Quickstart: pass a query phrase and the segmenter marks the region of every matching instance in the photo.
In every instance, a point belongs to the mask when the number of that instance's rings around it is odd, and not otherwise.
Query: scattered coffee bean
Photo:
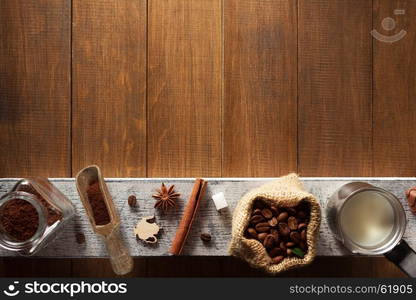
[[[200,236],[201,240],[204,242],[210,242],[211,240],[211,235],[208,233],[202,233]]]
[[[137,203],[137,199],[136,196],[132,195],[131,194],[128,198],[128,205],[131,207],[135,207]]]
[[[258,240],[265,248],[273,263],[280,263],[285,257],[292,256],[302,257],[306,253],[308,248],[307,243],[307,228],[309,221],[309,213],[310,211],[308,203],[304,202],[294,207],[283,207],[271,206],[258,199],[253,205],[253,210],[250,217],[249,226],[246,230],[246,237]]]
[[[79,232],[77,233],[76,234],[76,240],[78,244],[84,244],[86,240],[86,239],[84,234],[80,232]]]
[[[273,215],[271,210],[267,208],[263,208],[265,209],[261,209],[263,210],[261,211],[263,216],[267,219],[273,218],[272,217]]]

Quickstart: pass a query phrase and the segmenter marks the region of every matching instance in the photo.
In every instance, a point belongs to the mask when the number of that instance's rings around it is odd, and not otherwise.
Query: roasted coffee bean
[[[300,223],[298,226],[298,230],[301,230],[305,228],[306,230],[307,224],[305,223]]]
[[[276,229],[271,229],[270,234],[274,236],[275,242],[276,243],[280,242],[279,241],[279,237],[278,230]]]
[[[266,236],[263,242],[263,246],[264,245],[266,249],[269,249],[273,247],[274,245],[274,239],[273,235],[270,234]]]
[[[136,196],[132,195],[131,194],[128,198],[128,205],[131,207],[135,207],[137,203],[137,199]]]
[[[288,256],[292,255],[292,249],[287,248],[289,249],[286,250],[286,253]]]
[[[285,242],[281,241],[283,242],[280,242],[280,246],[279,244],[280,249],[281,249],[285,252],[287,248]]]
[[[290,238],[294,243],[299,244],[301,241],[301,237],[299,233],[299,232],[294,231],[290,233]]]
[[[296,218],[292,216],[288,218],[288,225],[291,230],[296,230],[298,227],[298,223]]]
[[[273,263],[277,264],[283,261],[284,257],[285,256],[277,256],[273,258],[272,261]]]
[[[297,217],[303,219],[307,217],[307,215],[305,211],[301,210],[297,212]]]
[[[302,230],[300,236],[301,236],[301,240],[304,241],[306,241],[307,237],[307,233],[306,229],[304,230]]]
[[[279,211],[277,207],[275,206],[271,206],[270,210],[271,210],[274,216],[278,216],[279,215]]]
[[[284,253],[285,252],[281,249],[277,247],[276,247],[272,249],[271,249],[269,253],[270,257],[274,258],[274,257],[283,255]]]
[[[286,247],[290,247],[288,248],[293,247],[295,246],[295,243],[293,242],[287,242],[286,245]]]
[[[288,213],[286,212],[281,212],[278,216],[278,221],[280,222],[285,221],[288,217]]]
[[[256,209],[260,209],[260,210],[264,208],[265,206],[263,202],[258,200],[254,202],[254,208]]]
[[[261,215],[261,209],[255,209],[252,214],[253,215]]]
[[[290,230],[287,224],[282,222],[278,224],[279,234],[280,235],[285,237],[289,235],[290,234]]]
[[[257,237],[258,240],[262,242],[263,242],[266,237],[268,234],[269,233],[264,232],[266,233],[259,233]]]
[[[289,207],[288,206],[287,211],[289,214],[290,215],[295,216],[297,213],[296,209],[292,208],[294,207]]]
[[[270,209],[266,208],[264,208],[263,210],[262,208],[262,212],[261,210],[263,216],[267,219],[273,218],[272,217],[273,215]]]
[[[269,231],[270,227],[270,226],[267,222],[264,222],[256,224],[255,228],[257,232],[265,232]]]
[[[247,231],[248,236],[253,238],[257,239],[258,237],[257,231],[253,228],[248,228]]]
[[[271,227],[273,227],[277,226],[278,222],[277,218],[276,217],[272,217],[268,222]]]
[[[261,215],[255,215],[250,218],[250,223],[254,225],[258,223],[266,221],[264,217]]]
[[[200,236],[201,240],[204,242],[210,242],[211,240],[211,235],[208,233],[202,233]]]

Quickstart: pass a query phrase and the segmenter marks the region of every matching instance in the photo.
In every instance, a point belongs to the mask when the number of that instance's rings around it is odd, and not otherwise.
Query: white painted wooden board
[[[195,179],[133,179],[106,179],[108,186],[120,215],[122,222],[122,234],[133,256],[167,256],[175,232]],[[228,245],[231,235],[231,227],[232,213],[239,199],[248,191],[272,180],[271,178],[208,178],[208,187],[184,249],[184,255],[203,256],[227,256]],[[411,214],[406,203],[404,192],[407,188],[416,185],[416,178],[302,178],[305,188],[320,200],[323,214],[318,245],[318,255],[329,256],[341,256],[350,254],[340,243],[335,240],[328,227],[325,217],[325,204],[332,193],[342,185],[351,181],[364,181],[392,192],[401,200],[405,207],[408,223],[404,239],[416,250],[416,217]],[[50,179],[74,204],[78,213],[73,221],[66,226],[64,230],[53,243],[36,255],[40,257],[106,257],[107,253],[101,238],[93,233],[78,195],[73,179]],[[155,189],[159,187],[162,182],[169,185],[175,184],[177,190],[182,195],[177,207],[164,214],[153,208],[154,200],[151,196]],[[157,223],[163,228],[157,244],[153,245],[146,245],[134,237],[133,228],[142,217],[155,214]],[[219,214],[216,210],[210,195],[223,191],[230,207],[228,211]],[[17,180],[13,179],[0,179],[0,196],[10,190]],[[204,244],[199,237],[201,232],[209,232],[213,238],[210,244]],[[126,199],[131,195],[136,195],[138,202],[137,208],[130,208]],[[81,245],[76,243],[75,236],[76,232],[83,232],[86,237],[86,243]],[[0,257],[13,256],[10,252],[0,249]]]

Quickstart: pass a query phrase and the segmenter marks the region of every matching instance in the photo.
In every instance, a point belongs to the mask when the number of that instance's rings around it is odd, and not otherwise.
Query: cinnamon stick
[[[170,251],[170,253],[174,255],[180,255],[182,251],[193,222],[194,221],[199,204],[205,193],[207,182],[202,179],[196,179],[194,186],[181,220],[180,222],[174,239]]]

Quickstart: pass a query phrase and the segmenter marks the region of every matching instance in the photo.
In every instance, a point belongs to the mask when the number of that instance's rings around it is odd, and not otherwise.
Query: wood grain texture
[[[297,169],[297,120],[297,22],[296,1],[290,0],[274,0],[266,1],[244,0],[224,1],[224,76],[223,133],[223,176],[277,176]]]
[[[388,43],[373,39],[374,59],[374,118],[373,122],[374,146],[374,173],[379,176],[414,176],[416,172],[416,126],[416,55],[416,26],[414,22],[416,14],[416,1],[397,1],[375,0],[373,22],[375,30],[388,37],[398,34],[402,29],[408,33],[401,39],[392,43]],[[390,17],[395,21],[396,27],[390,31],[383,28],[382,23],[384,19]],[[394,15],[394,9],[405,9],[405,15]]]
[[[73,0],[73,138],[72,142],[73,156],[73,175],[88,164],[97,164],[102,168],[104,176],[144,176],[146,172],[146,0],[127,1],[107,0]]]
[[[63,177],[70,176],[70,43],[71,13],[69,0],[50,1],[44,0],[5,0],[0,2],[0,134],[0,177],[47,176]],[[64,260],[57,264],[47,260],[37,261],[25,259],[15,260],[8,259],[0,262],[0,276],[39,276],[59,273],[63,276],[70,274],[71,266],[70,260]],[[39,273],[40,265],[43,269]]]
[[[182,176],[221,176],[221,8],[221,0],[153,0],[149,1],[148,56],[148,176],[152,177],[165,176],[169,177]]]
[[[47,176],[69,176],[70,152],[70,1],[5,0],[0,2],[0,133],[1,138],[0,147],[0,176],[26,176],[30,175]]]
[[[372,176],[372,126],[371,87],[372,67],[371,38],[370,34],[372,21],[371,16],[371,1],[354,1],[336,0],[332,1],[318,0],[299,0],[299,36],[298,40],[299,64],[299,115],[298,122],[299,130],[298,134],[299,146],[299,172],[304,176]]]

